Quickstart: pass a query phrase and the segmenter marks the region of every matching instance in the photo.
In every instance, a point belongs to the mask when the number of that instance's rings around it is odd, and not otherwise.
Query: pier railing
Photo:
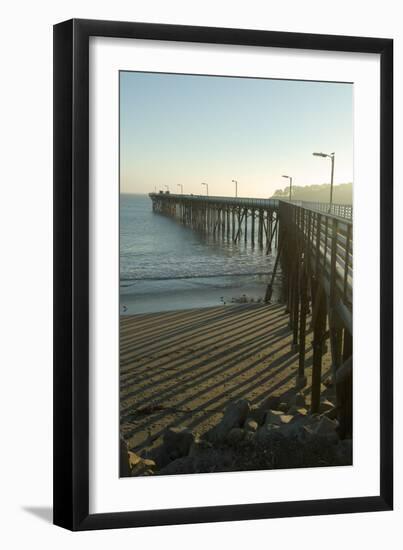
[[[161,197],[166,201],[178,202],[185,201],[212,204],[221,204],[231,206],[243,206],[259,208],[278,208],[279,200],[275,199],[253,198],[241,197],[195,195],[193,194],[189,195],[165,193],[150,193],[150,198],[156,200]]]
[[[280,202],[285,202],[306,208],[319,211],[346,219],[352,219],[353,213],[353,208],[351,204],[330,204],[325,202],[305,201],[300,201],[296,200],[288,201],[287,199],[238,197],[197,195],[193,194],[189,195],[165,193],[150,193],[150,199],[156,199],[162,196],[164,200],[174,202],[189,201],[214,204],[223,204],[231,206],[243,206],[251,208],[278,208]]]

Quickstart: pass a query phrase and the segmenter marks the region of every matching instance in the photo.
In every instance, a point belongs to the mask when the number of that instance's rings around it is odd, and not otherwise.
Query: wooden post
[[[304,377],[305,360],[306,344],[306,319],[308,311],[307,284],[306,261],[304,258],[304,263],[301,268],[301,275],[300,284],[301,298],[300,321],[299,344],[299,360],[298,377]]]
[[[255,242],[255,209],[252,209],[251,212],[252,219],[251,236],[251,240],[253,246]]]
[[[293,338],[292,349],[293,353],[298,351],[298,339],[299,317],[299,282],[300,256],[299,251],[295,261],[293,281],[293,308],[291,313],[292,317]]]
[[[315,413],[319,412],[320,400],[321,376],[322,372],[322,360],[324,343],[324,339],[326,328],[326,318],[327,314],[326,307],[326,297],[322,287],[318,293],[317,301],[317,309],[314,321],[314,331],[312,344],[313,348],[312,382],[311,395],[311,412]]]

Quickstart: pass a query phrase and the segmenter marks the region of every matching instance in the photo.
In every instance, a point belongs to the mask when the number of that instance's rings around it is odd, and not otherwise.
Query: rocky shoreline
[[[352,465],[352,439],[340,439],[336,407],[330,399],[322,396],[319,413],[311,414],[307,407],[304,394],[298,391],[282,402],[279,396],[270,396],[258,406],[252,406],[245,398],[229,402],[219,423],[201,437],[198,433],[184,426],[176,427],[169,426],[164,430],[161,445],[141,455],[129,450],[125,441],[121,437],[120,448],[120,477],[134,476],[163,475],[252,470]]]

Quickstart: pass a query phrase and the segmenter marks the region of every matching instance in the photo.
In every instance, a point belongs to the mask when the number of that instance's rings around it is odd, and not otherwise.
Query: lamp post
[[[177,186],[181,188],[181,194],[183,194],[183,184],[177,184]]]
[[[292,177],[291,177],[287,175],[283,175],[282,177],[288,179],[289,179],[290,184],[289,189],[289,199],[291,202],[292,192]]]
[[[206,186],[207,197],[208,195],[209,197],[209,194],[208,183],[201,182],[203,183],[200,184]]]
[[[328,213],[331,213],[333,200],[333,190],[334,170],[334,165],[335,153],[333,152],[329,154],[328,154],[321,152],[315,152],[314,151],[313,156],[317,156],[321,157],[330,158],[331,160],[331,172],[330,193],[330,201]]]
[[[235,183],[235,197],[239,196],[238,195],[238,181],[236,180],[232,180],[233,183]]]

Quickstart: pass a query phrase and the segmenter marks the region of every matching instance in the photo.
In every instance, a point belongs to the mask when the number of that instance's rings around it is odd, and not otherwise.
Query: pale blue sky
[[[145,193],[168,186],[171,192],[179,192],[178,184],[183,184],[185,193],[206,193],[200,182],[208,182],[210,195],[234,195],[234,185],[231,180],[239,180],[238,196],[267,197],[288,182],[280,176],[284,174],[293,176],[295,185],[328,183],[330,176],[330,160],[311,156],[313,151],[335,152],[335,183],[353,182],[353,88],[351,84],[202,76],[149,73],[120,72],[120,132],[121,192]]]

